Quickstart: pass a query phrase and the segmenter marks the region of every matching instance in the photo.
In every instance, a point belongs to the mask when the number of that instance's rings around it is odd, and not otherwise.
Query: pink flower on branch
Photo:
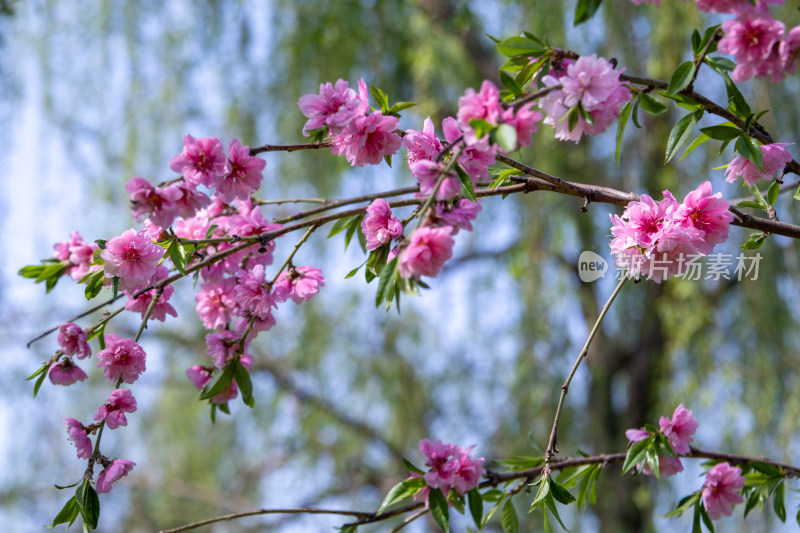
[[[616,71],[611,63],[604,59],[594,55],[581,57],[567,66],[565,74],[559,77],[548,75],[543,78],[543,83],[550,88],[561,84],[562,89],[552,91],[539,101],[539,106],[548,113],[543,123],[555,126],[557,139],[578,142],[584,133],[595,135],[602,133],[616,120],[622,105],[631,99],[630,89],[618,79],[622,71]]]
[[[394,131],[398,125],[398,119],[393,116],[384,116],[381,111],[375,111],[370,114],[357,116],[333,138],[332,152],[337,155],[344,155],[351,165],[363,167],[368,164],[378,164],[387,156],[394,154],[400,147],[402,143],[400,136]]]
[[[721,193],[712,194],[712,187],[710,181],[705,181],[695,190],[686,195],[683,202],[675,212],[675,218],[678,223],[684,225],[690,225],[694,228],[703,232],[703,237],[693,242],[695,246],[701,254],[709,254],[715,245],[724,242],[728,239],[729,227],[733,219],[733,215],[729,210],[730,205],[728,201],[723,199]]]
[[[412,234],[408,244],[400,253],[398,261],[398,267],[399,275],[404,278],[418,278],[422,275],[432,277],[437,276],[446,261],[452,257],[452,249],[454,242],[450,229],[446,227],[432,227],[424,226],[419,228]]]
[[[111,484],[128,474],[136,464],[131,461],[119,459],[114,459],[98,476],[96,483],[96,489],[98,493],[109,493],[112,487]]]
[[[116,382],[119,378],[126,383],[134,383],[146,369],[145,364],[146,355],[140,345],[131,339],[119,337],[111,333],[105,336],[106,348],[97,353],[98,362],[97,366],[104,369],[105,376],[112,382]]]
[[[277,279],[273,289],[273,294],[277,302],[284,302],[290,298],[298,305],[306,301],[310,300],[312,296],[318,292],[320,287],[324,285],[325,279],[319,269],[311,266],[303,266],[296,268],[291,268],[287,271],[282,272]]]
[[[63,421],[67,428],[68,438],[76,448],[78,458],[86,459],[90,459],[93,449],[92,444],[83,425],[77,420],[73,418],[65,418]]]
[[[84,242],[79,232],[74,231],[70,233],[70,240],[57,243],[53,246],[55,252],[54,257],[60,261],[66,261],[70,263],[67,268],[66,272],[73,280],[78,281],[86,275],[99,269],[100,265],[92,265],[94,251],[98,249],[98,245],[94,243]]]
[[[458,127],[464,131],[464,139],[467,146],[477,145],[487,150],[489,146],[488,138],[478,138],[475,131],[470,122],[476,120],[482,120],[493,126],[499,125],[503,117],[503,110],[500,100],[499,90],[491,81],[484,80],[477,94],[472,88],[468,88],[463,96],[459,98],[458,104],[457,123]]]
[[[249,147],[243,146],[238,139],[233,139],[228,148],[230,171],[218,183],[214,194],[219,197],[225,202],[232,202],[235,198],[246,199],[256,190],[260,187],[263,178],[262,173],[266,165],[265,160],[255,156],[250,156]]]
[[[372,251],[389,242],[400,237],[403,232],[403,227],[401,221],[391,215],[391,208],[387,200],[380,198],[373,201],[367,208],[366,215],[361,224],[362,231],[366,238],[366,247],[368,251]]]
[[[434,442],[424,438],[419,445],[420,450],[427,460],[425,464],[430,468],[423,476],[428,487],[440,489],[445,496],[454,488],[459,495],[464,495],[470,490],[478,486],[485,471],[482,465],[484,458],[473,459],[471,453],[472,447],[464,449],[452,444],[444,444],[438,440]]]
[[[689,442],[690,443],[698,427],[698,423],[689,410],[681,404],[674,411],[672,419],[662,416],[659,421],[659,425],[662,433],[668,438],[673,451],[677,454],[688,454],[690,450]]]
[[[680,458],[661,455],[659,455],[659,475],[668,476],[674,475],[684,470]],[[643,429],[627,429],[625,434],[631,444],[642,440],[651,436],[649,432]],[[653,472],[648,463],[637,465],[641,472],[646,475],[652,475]]]
[[[60,325],[58,329],[59,333],[57,339],[58,344],[65,355],[70,356],[74,355],[79,359],[83,359],[91,355],[91,350],[87,340],[87,335],[80,327],[71,322],[67,322]]]
[[[79,367],[75,365],[69,357],[65,357],[57,363],[51,366],[48,376],[51,382],[55,385],[60,385],[67,386],[83,380],[87,379],[87,374]]]
[[[298,105],[302,113],[309,118],[303,128],[303,135],[310,136],[309,131],[327,126],[331,134],[338,135],[356,116],[363,115],[368,110],[368,106],[365,83],[362,78],[360,85],[364,84],[364,88],[360,95],[350,88],[347,81],[340,79],[334,85],[330,83],[321,84],[319,94],[307,94],[300,97]]]
[[[183,138],[183,149],[181,153],[173,157],[170,162],[170,169],[183,175],[186,182],[194,186],[204,185],[210,188],[215,188],[221,179],[230,172],[230,164],[223,151],[222,142],[217,138],[201,138],[197,139],[186,133]]]
[[[740,493],[746,482],[745,478],[741,475],[741,468],[731,466],[726,461],[716,465],[707,472],[705,483],[702,490],[702,500],[703,506],[711,519],[715,520],[732,514],[734,505],[742,503],[744,499]]]
[[[163,227],[169,227],[174,219],[177,212],[177,201],[181,199],[183,195],[180,189],[171,186],[163,187],[155,187],[146,179],[139,177],[134,177],[125,184],[126,191],[130,197],[134,219],[140,221],[149,217],[154,224]]]
[[[794,143],[773,143],[761,146],[762,159],[764,170],[760,170],[756,165],[749,160],[739,155],[738,155],[729,163],[725,173],[727,182],[731,183],[735,182],[738,177],[741,177],[747,185],[754,185],[762,180],[771,180],[775,177],[776,173],[783,170],[786,164],[792,160],[792,156],[784,147]]]
[[[150,284],[156,272],[156,267],[165,253],[164,249],[153,243],[151,239],[140,232],[131,229],[126,231],[120,236],[113,238],[106,243],[106,248],[99,254],[105,262],[105,278],[119,277],[119,285],[122,290],[137,290]]]
[[[731,74],[731,79],[736,82],[747,81],[755,75],[763,77],[772,74],[775,81],[782,80],[785,75],[777,48],[778,43],[783,37],[785,28],[782,23],[771,18],[768,13],[756,9],[752,9],[742,13],[738,18],[724,21],[721,25],[725,35],[718,43],[718,48],[721,53],[735,56],[737,65]]]
[[[137,404],[135,399],[129,389],[115,389],[112,393],[108,401],[99,407],[98,411],[94,416],[94,421],[99,421],[104,420],[109,429],[115,429],[121,426],[125,426],[128,424],[124,413],[134,413],[137,409]]]
[[[270,283],[266,280],[264,266],[258,264],[248,271],[241,271],[236,275],[237,283],[234,289],[234,298],[236,303],[237,311],[241,314],[242,310],[250,316],[254,316],[263,320],[270,316],[273,308],[276,307],[275,300],[276,300],[271,291]]]
[[[234,279],[228,278],[222,278],[217,282],[202,284],[199,291],[195,296],[197,313],[205,327],[209,329],[217,329],[225,327],[231,320],[236,303],[234,293],[236,284]]]
[[[177,318],[177,312],[169,301],[175,290],[172,285],[165,285],[162,290],[158,300],[152,310],[149,319],[164,322],[167,314]],[[139,313],[144,316],[151,303],[157,289],[152,289],[141,294],[134,298],[137,291],[125,291],[129,298],[125,305],[126,310]],[[159,265],[154,278],[155,282],[159,281],[168,277],[169,273],[166,267]]]

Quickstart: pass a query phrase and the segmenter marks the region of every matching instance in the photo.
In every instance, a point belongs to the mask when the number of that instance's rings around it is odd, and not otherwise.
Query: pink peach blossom
[[[312,296],[318,292],[320,287],[324,285],[325,279],[319,269],[311,266],[300,266],[281,273],[276,282],[273,288],[273,293],[276,301],[280,302],[284,302],[290,298],[298,305],[305,301],[309,301]]]
[[[734,505],[742,503],[744,500],[740,492],[746,481],[741,474],[741,468],[731,466],[726,461],[716,465],[707,472],[705,483],[702,490],[702,503],[709,517],[713,520],[732,515]]]
[[[155,225],[168,228],[172,223],[177,212],[177,201],[181,199],[183,193],[175,187],[155,187],[145,179],[140,177],[134,177],[125,184],[125,189],[129,196],[131,201],[134,219],[140,221],[149,217]]]
[[[719,52],[735,56],[737,65],[731,74],[731,79],[736,82],[741,82],[749,80],[763,68],[763,64],[771,58],[774,46],[783,38],[785,28],[782,23],[773,19],[766,13],[754,9],[743,12],[737,19],[726,20],[721,24],[725,35],[718,43]]]
[[[48,376],[51,382],[55,385],[60,385],[67,386],[83,380],[87,379],[87,374],[79,367],[75,365],[69,357],[66,357],[50,367]]]
[[[445,227],[434,227],[422,226],[412,234],[408,244],[401,253],[398,260],[398,270],[401,277],[406,278],[418,278],[422,275],[432,277],[437,276],[445,262],[452,257],[452,248],[454,244],[450,229]]]
[[[74,355],[79,359],[83,359],[91,355],[91,349],[87,341],[87,335],[80,327],[71,322],[67,322],[60,325],[58,329],[59,333],[57,339],[59,345],[64,354],[70,356]]]
[[[368,251],[374,250],[392,240],[400,237],[403,232],[403,227],[401,221],[391,215],[391,208],[385,199],[380,198],[375,200],[367,207],[366,214],[361,224],[362,231],[366,238],[366,247]]]
[[[67,427],[68,438],[76,448],[78,458],[86,459],[90,459],[93,449],[92,444],[83,425],[77,420],[73,418],[66,418],[62,421]]]
[[[266,165],[266,160],[250,155],[249,146],[243,146],[238,139],[233,139],[229,145],[228,150],[228,155],[230,170],[218,183],[214,194],[226,202],[230,202],[237,198],[246,199],[256,190],[260,187],[263,178],[262,173]]]
[[[676,454],[688,454],[690,450],[689,442],[690,443],[698,427],[698,423],[689,410],[681,404],[674,411],[672,419],[662,416],[659,421],[659,425],[662,432],[669,439],[671,447]]]
[[[757,166],[747,159],[738,155],[729,163],[725,173],[727,182],[731,183],[735,182],[737,177],[742,177],[744,181],[747,185],[754,185],[761,180],[772,180],[777,172],[783,170],[786,164],[792,160],[792,156],[784,147],[794,143],[773,143],[766,145],[762,145],[761,148],[764,171],[761,171]]]
[[[721,193],[712,194],[712,187],[710,181],[705,181],[695,190],[686,195],[683,202],[675,212],[675,218],[679,223],[688,224],[704,233],[703,237],[694,243],[700,253],[709,255],[715,245],[726,241],[728,237],[730,224],[733,219],[733,215],[729,210],[729,203],[721,197]]]
[[[124,232],[121,236],[115,237],[108,241],[105,248],[100,254],[101,258],[105,261],[105,277],[108,279],[119,276],[119,285],[122,290],[136,290],[150,284],[155,273],[157,265],[165,253],[164,249],[153,243],[151,239],[131,229]]]
[[[149,319],[164,322],[167,314],[177,318],[177,312],[169,302],[175,290],[173,285],[167,285],[163,287],[159,298],[152,310]],[[139,313],[143,318],[149,307],[157,289],[152,289],[134,297],[138,291],[124,291],[129,298],[125,305],[126,310]],[[169,276],[169,271],[163,265],[159,265],[154,278],[154,282],[161,281]]]
[[[97,353],[98,362],[97,366],[104,369],[105,376],[110,382],[115,382],[119,379],[126,383],[134,383],[146,369],[146,354],[139,344],[131,339],[119,337],[113,334],[105,334],[106,348]]]
[[[96,483],[96,491],[99,493],[105,493],[110,492],[112,483],[127,475],[137,463],[131,461],[119,459],[114,459],[98,476]]]
[[[379,164],[385,156],[394,154],[400,147],[402,143],[400,136],[394,131],[398,125],[398,119],[393,116],[384,116],[381,111],[375,111],[370,114],[357,116],[338,134],[334,136],[332,150],[335,155],[344,155],[351,165],[363,167],[368,164]]]
[[[183,149],[181,153],[173,157],[170,162],[170,168],[174,171],[182,174],[187,183],[196,186],[201,184],[214,189],[221,179],[230,172],[230,163],[224,154],[222,142],[217,138],[195,138],[186,133],[183,138]]]
[[[307,94],[300,97],[298,105],[302,113],[309,118],[303,128],[303,136],[310,136],[309,131],[327,126],[332,134],[337,134],[357,116],[362,115],[368,110],[368,104],[365,92],[358,94],[350,87],[347,81],[340,79],[334,85],[330,83],[320,84],[319,94]]]
[[[104,420],[109,429],[115,429],[121,426],[125,426],[128,424],[124,413],[134,413],[137,409],[137,404],[135,399],[129,389],[117,389],[112,392],[108,401],[99,407],[98,411],[94,416],[94,421],[99,421]]]

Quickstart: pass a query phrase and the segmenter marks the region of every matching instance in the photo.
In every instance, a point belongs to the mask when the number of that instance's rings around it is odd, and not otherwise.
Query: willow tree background
[[[637,8],[628,1],[605,2],[602,15],[575,29],[570,23],[575,2],[410,0],[277,1],[148,1],[4,2],[0,27],[3,140],[3,233],[7,244],[0,287],[5,372],[0,375],[4,401],[0,412],[0,518],[15,531],[37,531],[55,515],[62,500],[51,481],[75,476],[74,454],[57,422],[84,406],[58,388],[46,385],[34,403],[24,377],[55,350],[52,339],[24,347],[38,332],[84,310],[83,289],[63,281],[48,300],[13,273],[50,252],[52,244],[78,229],[88,241],[129,228],[123,184],[136,174],[157,182],[171,177],[166,164],[179,149],[182,133],[240,139],[247,144],[298,142],[304,120],[295,102],[323,82],[364,77],[397,99],[421,103],[400,125],[416,129],[429,113],[437,124],[454,110],[459,95],[485,78],[496,80],[500,59],[486,33],[504,37],[527,29],[558,46],[618,59],[628,72],[665,79],[684,58],[690,31],[710,24],[691,3],[665,1],[661,9]],[[487,458],[536,453],[533,445],[545,446],[561,382],[610,289],[611,280],[581,284],[576,269],[578,253],[590,249],[608,257],[609,206],[593,205],[583,214],[577,199],[541,193],[485,201],[474,233],[461,239],[455,257],[420,299],[405,300],[402,315],[373,308],[374,287],[343,276],[362,260],[319,234],[301,259],[321,267],[329,281],[316,299],[301,309],[281,308],[277,326],[254,344],[256,409],[237,406],[213,425],[183,371],[200,360],[206,345],[190,299],[176,304],[180,318],[152,326],[144,341],[150,369],[139,386],[140,412],[126,433],[108,439],[140,466],[104,501],[102,531],[152,531],[215,515],[261,507],[320,505],[374,510],[389,487],[408,474],[399,457],[419,458],[416,444],[425,437],[470,445]],[[624,429],[654,420],[683,401],[702,424],[696,439],[708,447],[799,462],[800,252],[790,240],[773,236],[763,249],[759,281],[642,283],[625,289],[571,390],[560,436],[561,453],[620,451],[625,447]],[[544,131],[523,154],[525,161],[553,175],[657,196],[666,187],[680,197],[708,176],[728,199],[743,193],[710,169],[731,159],[697,151],[684,161],[663,165],[665,140],[677,114],[643,118],[647,137],[627,132],[620,171],[614,165],[613,132],[566,146]],[[657,518],[697,483],[698,465],[670,483],[623,477],[611,466],[600,478],[597,507],[568,519],[572,531],[672,531],[689,523]],[[327,153],[268,154],[262,196],[350,196],[412,183],[400,157],[391,169],[351,169]],[[796,79],[782,86],[745,83],[759,108],[775,110],[762,121],[786,143],[799,138]],[[211,527],[206,531],[323,531],[340,523],[325,517],[252,518]],[[777,531],[767,515],[720,523],[726,531]],[[734,253],[746,234],[733,228],[725,253]],[[789,24],[798,23],[797,13],[788,7],[774,13]],[[797,205],[779,210],[787,221],[798,223]],[[522,530],[538,531],[539,518],[523,521]],[[710,97],[725,95],[722,85],[713,81]]]

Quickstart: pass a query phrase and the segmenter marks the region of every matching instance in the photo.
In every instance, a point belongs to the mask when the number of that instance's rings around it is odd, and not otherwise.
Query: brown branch
[[[309,150],[325,148],[332,146],[332,142],[322,142],[318,143],[305,143],[285,145],[271,145],[267,144],[260,147],[252,148],[250,150],[250,155],[254,156],[260,153],[279,151],[292,152],[302,150]]]
[[[193,529],[214,523],[224,521],[228,521],[251,516],[270,514],[320,514],[337,515],[361,517],[370,516],[372,513],[367,513],[355,511],[314,508],[267,509],[260,509],[224,515],[188,524],[171,529],[164,530],[160,530],[160,533],[176,533]]]

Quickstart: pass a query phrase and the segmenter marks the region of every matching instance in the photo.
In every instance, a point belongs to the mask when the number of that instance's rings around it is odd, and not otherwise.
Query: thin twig
[[[588,355],[588,351],[591,344],[600,328],[602,322],[611,306],[628,278],[625,275],[620,281],[603,307],[581,351],[575,361],[569,374],[561,388],[560,396],[558,402],[548,445],[545,454],[545,460],[543,474],[544,478],[550,474],[550,465],[552,458],[557,452],[557,434],[561,411],[571,382],[584,358]]]
[[[254,156],[260,153],[277,151],[292,152],[302,150],[312,150],[324,148],[333,146],[331,142],[322,142],[318,143],[307,143],[284,145],[263,145],[263,146],[250,149],[250,155]]]
[[[194,529],[217,522],[235,520],[243,517],[271,514],[320,514],[364,517],[371,516],[371,513],[355,511],[326,509],[312,508],[263,509],[254,510],[224,515],[180,526],[172,529],[160,530],[160,533],[176,533],[189,530]]]

